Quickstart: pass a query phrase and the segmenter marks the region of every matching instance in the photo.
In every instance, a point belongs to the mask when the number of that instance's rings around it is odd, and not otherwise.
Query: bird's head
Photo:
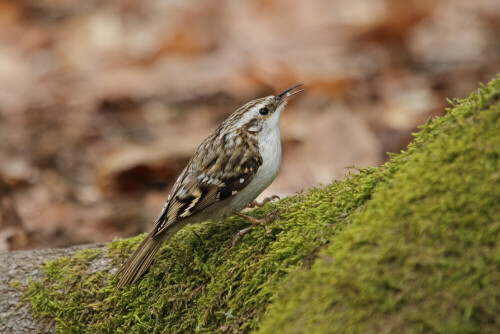
[[[302,89],[291,92],[296,88],[302,86],[302,84],[297,84],[287,89],[281,93],[275,96],[269,96],[253,100],[249,102],[232,114],[228,120],[234,125],[239,128],[243,128],[250,133],[258,134],[264,131],[270,131],[274,128],[279,127],[280,116],[286,105],[288,100],[293,96],[306,90]]]

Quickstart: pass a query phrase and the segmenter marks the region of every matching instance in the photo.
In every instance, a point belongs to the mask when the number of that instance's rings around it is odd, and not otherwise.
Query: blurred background
[[[192,153],[206,136],[235,109],[252,99],[277,93],[296,83],[304,83],[308,90],[290,103],[282,118],[283,160],[280,175],[264,195],[289,195],[310,187],[340,179],[349,172],[348,166],[377,166],[387,160],[387,152],[400,152],[411,140],[411,133],[434,115],[443,115],[447,98],[464,97],[481,82],[487,82],[500,72],[500,0],[457,1],[389,0],[326,0],[304,1],[276,0],[238,1],[153,0],[89,1],[67,0],[0,0],[0,250],[66,246],[81,243],[108,241],[116,237],[127,237],[149,229],[159,213],[170,188]]]

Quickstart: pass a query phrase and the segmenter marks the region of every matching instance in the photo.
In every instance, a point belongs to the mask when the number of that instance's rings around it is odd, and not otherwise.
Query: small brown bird
[[[254,201],[274,180],[280,168],[281,158],[280,117],[289,98],[305,90],[290,91],[302,85],[298,83],[276,96],[269,96],[251,101],[236,111],[217,128],[209,137],[205,139],[193,155],[175,183],[159,217],[156,221],[151,231],[119,270],[123,275],[117,286],[117,290],[139,279],[149,267],[157,251],[165,240],[187,224],[225,217],[235,214],[247,219],[252,225],[248,228],[240,231],[235,237],[243,235],[252,227],[272,219],[272,213],[260,220],[241,213],[241,211]]]

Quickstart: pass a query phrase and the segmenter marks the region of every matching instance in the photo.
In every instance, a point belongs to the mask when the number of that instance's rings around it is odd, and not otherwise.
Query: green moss
[[[259,333],[430,333],[492,333],[500,330],[500,218],[500,80],[496,79],[465,100],[457,102],[446,116],[427,123],[407,152],[393,158],[388,167],[397,166],[397,170],[377,186],[364,209],[353,215],[351,224],[340,234],[333,237],[330,245],[319,253],[319,259],[310,270],[290,275],[280,290],[280,295],[270,307],[263,320]]]
[[[342,181],[254,210],[251,214],[259,217],[279,207],[281,219],[255,229],[230,247],[232,235],[248,224],[237,217],[185,227],[162,247],[149,273],[136,284],[118,292],[114,290],[117,280],[112,273],[94,271],[94,261],[102,261],[102,256],[93,251],[84,251],[73,257],[45,263],[45,280],[31,283],[26,294],[35,315],[55,321],[59,333],[175,333],[248,332],[261,326],[261,318],[270,305],[261,329],[280,333],[341,331],[347,328],[352,332],[401,330],[403,326],[415,332],[445,328],[452,330],[460,325],[497,324],[491,312],[499,306],[498,292],[491,290],[498,282],[498,263],[499,211],[499,113],[497,101],[500,94],[500,80],[495,80],[488,87],[460,102],[446,117],[427,123],[409,149],[381,167],[361,170]],[[109,244],[106,257],[117,267],[144,236],[127,239]]]
[[[276,294],[277,283],[297,268],[311,263],[317,250],[347,225],[350,214],[365,201],[380,178],[372,169],[365,169],[355,173],[348,179],[283,200],[252,211],[251,215],[262,216],[279,206],[281,219],[253,230],[238,241],[235,247],[231,248],[232,235],[248,224],[240,218],[232,217],[219,222],[209,222],[184,228],[162,247],[149,273],[136,284],[117,292],[114,288],[117,282],[112,274],[105,272],[93,273],[90,269],[97,254],[87,251],[80,252],[77,256],[46,263],[44,267],[46,276],[44,281],[31,283],[25,298],[30,301],[35,315],[55,320],[59,332],[121,333],[142,332],[164,333],[213,332],[219,329],[229,331],[247,331],[257,327],[260,316]],[[118,240],[108,245],[107,255],[116,266],[126,258],[142,239],[143,235],[126,240]]]
[[[14,279],[11,283],[11,288],[16,289],[20,289],[21,287],[21,283],[19,281],[15,280]]]

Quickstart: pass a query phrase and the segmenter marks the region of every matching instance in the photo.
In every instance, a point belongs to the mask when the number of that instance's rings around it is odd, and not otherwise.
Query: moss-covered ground
[[[258,330],[262,333],[335,333],[402,332],[411,333],[440,332],[447,333],[494,332],[500,329],[500,245],[500,78],[462,101],[458,101],[445,117],[432,120],[424,126],[408,149],[381,167],[361,170],[340,182],[336,182],[252,211],[251,215],[262,216],[279,206],[281,219],[252,230],[231,249],[231,239],[235,232],[248,224],[236,217],[186,227],[162,247],[150,272],[137,284],[118,291],[114,290],[117,280],[112,273],[91,271],[92,261],[102,255],[99,250],[84,251],[72,258],[66,258],[45,264],[46,280],[31,283],[25,295],[35,315],[54,320],[60,333],[178,333],[247,332]],[[133,249],[143,236],[110,243],[106,254],[117,266]]]
[[[260,228],[255,229],[240,240],[231,248],[232,235],[248,224],[238,218],[230,218],[220,222],[210,222],[186,227],[164,245],[150,271],[138,284],[115,291],[116,280],[113,275],[106,272],[90,273],[88,269],[99,251],[83,251],[73,258],[65,258],[45,264],[46,279],[42,282],[32,282],[26,295],[36,315],[55,319],[59,332],[92,333],[169,333],[212,332],[223,329],[228,332],[247,331],[257,327],[260,316],[275,295],[281,281],[297,268],[312,263],[316,251],[346,226],[349,215],[368,198],[379,177],[369,170],[365,170],[346,181],[332,184],[324,188],[311,190],[306,194],[288,198],[252,212],[255,216],[261,216],[279,206],[280,210],[280,219]],[[122,262],[144,236],[139,236],[131,239],[115,241],[108,246],[108,255],[118,262]]]
[[[374,188],[371,199],[363,210],[353,215],[351,224],[319,253],[319,258],[311,269],[290,276],[269,309],[259,333],[500,333],[500,81],[497,80],[459,104],[445,116],[426,125],[406,152],[394,158],[390,164],[399,167]]]

